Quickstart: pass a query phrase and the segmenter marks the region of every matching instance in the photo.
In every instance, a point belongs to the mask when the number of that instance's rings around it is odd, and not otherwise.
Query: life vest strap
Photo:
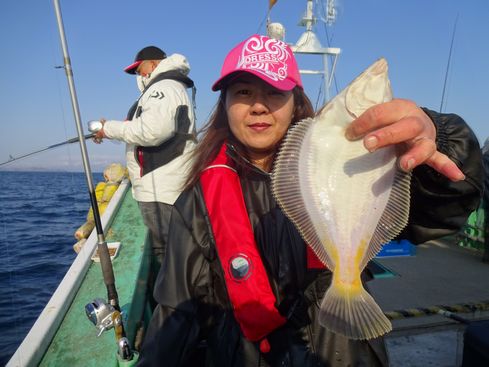
[[[200,179],[204,198],[216,244],[217,253],[224,273],[224,277],[229,298],[232,304],[235,317],[245,337],[252,341],[260,341],[271,332],[286,322],[286,318],[281,315],[276,307],[276,299],[271,287],[267,272],[264,266],[256,243],[243,196],[239,177],[233,167],[233,162],[226,154],[226,145],[223,144],[218,156],[203,172]]]

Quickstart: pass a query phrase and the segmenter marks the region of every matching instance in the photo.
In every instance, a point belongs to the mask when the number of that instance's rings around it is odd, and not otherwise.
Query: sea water
[[[10,172],[0,171],[0,333],[0,366],[5,365],[27,334],[60,282],[76,256],[72,246],[77,241],[73,235],[76,229],[85,221],[90,203],[85,173],[59,172]],[[94,184],[103,180],[102,173],[93,173]]]

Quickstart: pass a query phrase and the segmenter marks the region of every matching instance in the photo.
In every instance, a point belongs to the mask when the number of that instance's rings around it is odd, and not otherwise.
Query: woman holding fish
[[[230,51],[224,62],[219,80],[213,86],[214,91],[220,90],[219,100],[196,151],[185,190],[175,204],[165,261],[158,276],[153,296],[159,304],[155,310],[141,351],[140,366],[380,366],[388,364],[381,335],[389,330],[370,295],[364,296],[362,283],[369,276],[363,270],[368,260],[377,253],[380,241],[398,236],[418,243],[456,231],[479,202],[482,175],[478,143],[470,128],[457,115],[441,115],[421,108],[406,100],[391,100],[385,61],[381,60],[359,77],[315,117],[310,101],[304,93],[298,68],[292,52],[284,42],[254,34]],[[332,226],[352,234],[344,245]],[[334,297],[325,293],[329,288],[335,291]],[[350,211],[353,221],[346,217],[346,211]]]

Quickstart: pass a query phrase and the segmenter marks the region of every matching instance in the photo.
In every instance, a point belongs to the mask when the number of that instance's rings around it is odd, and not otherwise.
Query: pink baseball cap
[[[291,49],[285,42],[262,35],[253,35],[233,48],[229,53],[224,61],[221,71],[221,77],[212,85],[212,90],[216,91],[222,88],[224,80],[228,78],[231,74],[241,71],[251,73],[279,90],[290,91],[296,86],[303,88],[297,63]]]

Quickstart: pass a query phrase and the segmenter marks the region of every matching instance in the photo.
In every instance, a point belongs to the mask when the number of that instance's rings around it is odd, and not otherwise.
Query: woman
[[[388,364],[382,340],[354,341],[332,333],[319,325],[317,318],[319,305],[332,275],[314,258],[295,228],[278,207],[270,191],[270,172],[279,146],[289,127],[300,120],[313,115],[311,104],[303,91],[299,72],[292,52],[285,43],[262,36],[254,35],[236,46],[227,56],[219,79],[212,88],[221,91],[218,103],[195,153],[186,188],[175,204],[167,255],[157,280],[154,295],[158,304],[150,324],[141,353],[140,366],[178,366],[191,365],[224,366],[375,366]],[[415,169],[413,177],[413,207],[410,222],[402,237],[418,243],[457,230],[478,203],[481,189],[480,153],[476,139],[465,123],[457,116],[426,113],[409,101],[397,100],[373,107],[351,124],[347,132],[348,139],[362,139],[369,150],[396,143],[401,148],[400,165],[405,170]]]

